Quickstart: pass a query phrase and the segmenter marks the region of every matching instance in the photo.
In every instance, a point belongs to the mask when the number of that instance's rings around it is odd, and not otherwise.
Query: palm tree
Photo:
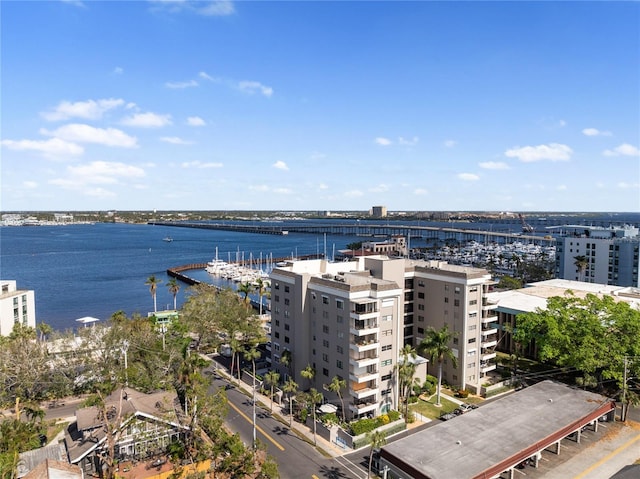
[[[346,422],[345,416],[345,412],[343,399],[341,393],[341,389],[346,388],[346,381],[338,376],[333,376],[331,383],[327,384],[327,389],[332,392],[336,393],[341,402],[342,408],[342,414],[343,422]]]
[[[253,421],[253,447],[256,448],[257,446],[256,433],[256,368],[255,361],[260,358],[261,354],[255,347],[250,348],[252,349],[245,350],[244,355],[245,359],[251,361],[252,365],[252,373],[253,377],[252,394]]]
[[[313,416],[313,425],[314,441],[314,445],[317,445],[316,426],[316,405],[322,401],[323,397],[322,393],[321,393],[314,388],[311,388],[308,394],[307,393],[307,398],[312,408]]]
[[[248,305],[250,301],[249,296],[254,290],[253,286],[250,282],[246,281],[248,282],[241,283],[238,288],[238,292],[243,295],[243,299],[246,304]]]
[[[579,275],[580,281],[584,281],[584,274],[587,268],[589,263],[587,258],[583,255],[579,255],[574,257],[575,262],[574,263],[578,271]]]
[[[257,291],[259,298],[259,314],[262,315],[263,309],[262,299],[264,296],[266,292],[267,284],[269,284],[262,279],[263,278],[258,278],[255,283],[255,290]]]
[[[273,409],[273,398],[275,385],[276,387],[279,382],[280,378],[280,374],[275,370],[271,370],[265,374],[264,379],[265,383],[270,386],[270,398],[271,402],[270,413],[272,413]]]
[[[409,358],[415,359],[417,355],[416,350],[410,345],[405,345],[403,349],[400,352],[402,359],[398,364],[396,368],[397,369],[399,388],[405,403],[405,420],[408,421],[408,415],[409,399],[414,378],[417,368],[416,362],[410,360]]]
[[[175,278],[171,278],[167,283],[167,287],[169,291],[173,296],[173,302],[174,310],[177,310],[177,305],[176,303],[177,295],[180,289],[180,285],[179,284]]]
[[[47,336],[53,332],[53,328],[48,324],[43,322],[38,324],[36,328],[39,334],[39,339],[42,343],[46,340]]]
[[[423,351],[429,356],[432,362],[437,361],[438,365],[438,378],[436,406],[441,406],[440,400],[442,376],[442,366],[445,359],[451,359],[454,367],[457,367],[457,359],[449,346],[454,334],[448,331],[448,327],[446,324],[442,329],[438,330],[431,328],[428,329],[425,337],[418,346],[418,350]]]
[[[379,449],[387,443],[384,433],[378,430],[375,430],[367,433],[366,437],[371,447],[369,456],[368,469],[368,475],[367,477],[371,478],[373,453],[374,454],[375,449]]]
[[[309,363],[300,373],[302,377],[309,380],[311,386],[312,381],[315,376],[315,371],[312,366]]]
[[[298,391],[298,384],[290,378],[285,382],[283,387],[283,391],[287,393],[289,398],[289,405],[290,423],[290,427],[292,427],[293,411],[292,403],[293,399],[293,394]]]
[[[280,363],[284,365],[287,369],[287,375],[289,376],[291,375],[292,363],[293,360],[291,351],[287,349],[285,349],[282,353],[280,360]]]
[[[144,284],[149,285],[150,292],[153,299],[154,305],[154,312],[157,312],[157,306],[156,297],[157,285],[161,283],[163,281],[155,277],[155,275],[151,275]]]

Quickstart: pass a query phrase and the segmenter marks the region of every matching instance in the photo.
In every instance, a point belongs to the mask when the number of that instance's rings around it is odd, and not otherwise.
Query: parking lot
[[[594,431],[589,427],[581,433],[580,444],[572,437],[566,438],[562,441],[559,455],[555,453],[555,446],[543,451],[537,468],[527,464],[521,469],[515,469],[513,478],[542,479],[607,479],[628,464],[631,464],[640,458],[640,424],[632,422],[626,425],[619,422],[600,422],[598,426],[598,431]],[[507,479],[509,474],[503,474],[501,478]]]

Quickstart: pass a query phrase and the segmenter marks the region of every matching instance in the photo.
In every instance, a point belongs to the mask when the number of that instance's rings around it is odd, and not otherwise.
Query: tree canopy
[[[640,357],[640,311],[634,309],[626,302],[616,301],[610,296],[599,297],[591,293],[580,299],[570,292],[566,296],[548,298],[546,309],[533,312],[519,314],[516,319],[516,326],[513,332],[514,340],[523,344],[534,342],[540,360],[550,362],[558,366],[573,368],[583,374],[583,379],[593,377],[602,389],[606,384],[618,389],[623,386],[624,357]]]

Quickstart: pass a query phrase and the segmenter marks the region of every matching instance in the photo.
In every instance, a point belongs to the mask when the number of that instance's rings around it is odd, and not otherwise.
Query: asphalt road
[[[316,479],[324,478],[331,479],[361,479],[367,476],[367,465],[355,464],[346,457],[328,458],[323,455],[313,446],[290,430],[288,426],[271,417],[269,410],[256,407],[256,437],[258,441],[266,446],[267,452],[277,461],[280,474],[283,479],[311,478]],[[226,391],[229,404],[229,409],[226,421],[227,426],[233,431],[238,433],[245,444],[250,445],[253,440],[253,428],[251,399],[234,387]],[[226,380],[214,376],[212,382],[212,392],[229,384]]]

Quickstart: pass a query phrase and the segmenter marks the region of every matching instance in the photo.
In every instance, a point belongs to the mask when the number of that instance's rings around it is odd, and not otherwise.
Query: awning
[[[319,409],[322,413],[328,413],[326,414],[338,412],[337,411],[337,406],[327,403],[322,405],[321,405]]]

